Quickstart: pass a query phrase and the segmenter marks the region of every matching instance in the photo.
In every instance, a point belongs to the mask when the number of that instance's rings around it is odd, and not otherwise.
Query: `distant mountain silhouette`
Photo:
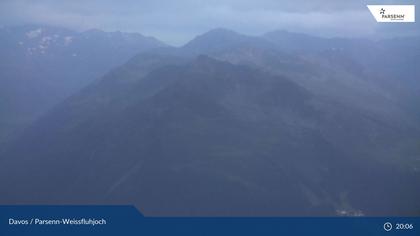
[[[192,40],[182,47],[182,51],[193,54],[212,54],[224,51],[225,50],[231,50],[240,47],[240,48],[247,47],[261,47],[274,49],[273,48],[274,45],[267,40],[260,37],[255,37],[243,35],[227,29],[218,28],[198,36]]]

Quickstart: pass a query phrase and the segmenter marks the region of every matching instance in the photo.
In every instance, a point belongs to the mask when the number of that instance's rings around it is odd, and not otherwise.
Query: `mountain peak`
[[[251,36],[243,35],[231,30],[223,28],[216,28],[196,37],[181,48],[192,54],[209,54],[216,53],[222,51],[226,49],[230,49],[238,47],[245,45],[261,45],[267,42],[264,39],[256,37]]]
[[[220,28],[215,28],[210,30],[200,36],[217,35],[240,35],[240,34],[230,29],[219,27]],[[199,35],[198,37],[200,37]]]
[[[242,35],[231,30],[222,28],[216,28],[205,33],[197,36],[192,40],[185,45],[184,47],[192,47],[197,45],[198,44],[206,44],[210,43],[214,44],[216,43],[221,44],[219,43],[229,42],[233,40],[236,40],[240,38],[246,38],[247,36]]]

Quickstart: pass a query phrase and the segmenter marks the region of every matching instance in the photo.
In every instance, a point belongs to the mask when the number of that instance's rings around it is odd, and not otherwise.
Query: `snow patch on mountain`
[[[37,38],[42,32],[43,31],[42,28],[38,28],[38,29],[27,32],[26,35],[29,39]]]

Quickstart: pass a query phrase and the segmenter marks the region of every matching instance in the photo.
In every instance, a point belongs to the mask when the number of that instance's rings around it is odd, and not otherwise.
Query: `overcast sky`
[[[367,37],[371,38],[416,35],[420,35],[420,27],[418,23],[377,23],[367,8],[366,4],[413,4],[420,5],[420,0],[284,0],[125,0],[91,0],[70,0],[66,1],[54,0],[0,0],[0,25],[5,26],[27,24],[41,24],[65,27],[81,31],[93,28],[109,31],[117,31],[136,32],[155,37],[167,43],[174,45],[181,45],[195,36],[214,28],[222,27],[231,29],[244,34],[257,35],[274,30],[285,30],[329,37],[335,36],[346,37]]]

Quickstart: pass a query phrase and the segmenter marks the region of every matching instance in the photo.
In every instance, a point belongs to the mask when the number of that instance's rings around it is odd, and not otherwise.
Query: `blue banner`
[[[193,235],[253,235],[258,236],[277,235],[345,235],[420,235],[420,217],[332,217],[328,218],[322,217],[295,217],[291,218],[283,217],[151,217],[144,217],[134,206],[0,206],[0,236],[19,235],[40,235],[44,236],[53,235],[159,235],[180,235],[184,236]]]

